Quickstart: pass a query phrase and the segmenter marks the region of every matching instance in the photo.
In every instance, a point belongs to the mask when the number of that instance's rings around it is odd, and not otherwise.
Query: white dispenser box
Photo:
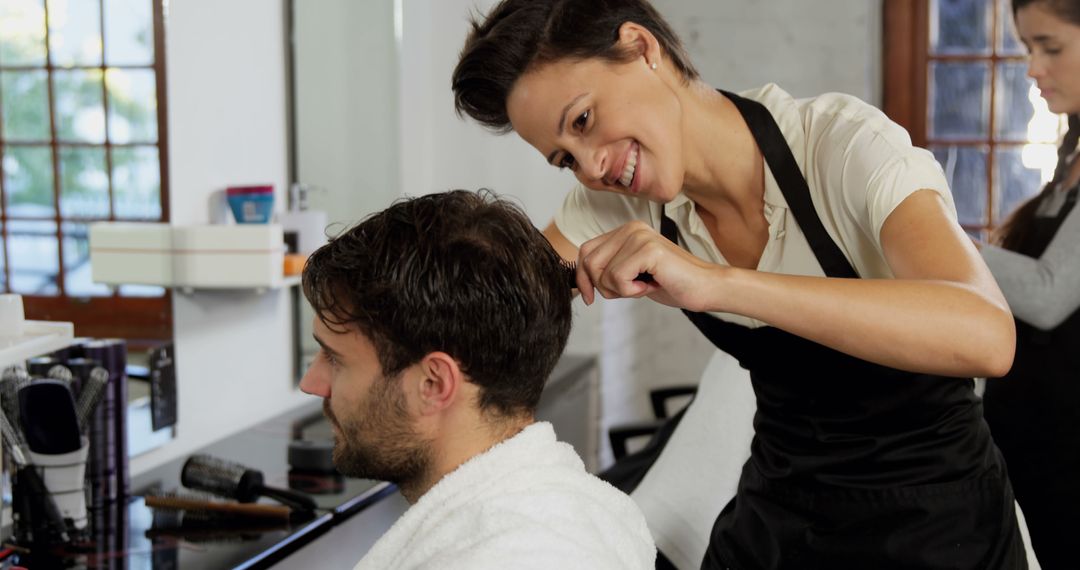
[[[89,230],[91,269],[93,282],[110,284],[138,284],[168,286],[173,285],[173,228],[167,223],[138,223],[104,222],[91,224]]]
[[[276,288],[282,286],[285,245],[283,227],[277,224],[252,224],[173,226],[162,223],[99,222],[90,226],[90,256],[93,281],[112,285],[137,284],[191,289],[210,288]]]
[[[224,225],[183,226],[173,228],[174,286],[197,288],[273,288],[282,286],[284,265],[284,236],[282,226],[275,224],[238,224]]]

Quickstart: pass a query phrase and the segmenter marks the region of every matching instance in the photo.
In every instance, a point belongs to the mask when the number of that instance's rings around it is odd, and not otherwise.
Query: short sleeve
[[[560,231],[570,242],[579,247],[582,243],[631,221],[640,220],[650,223],[650,203],[643,199],[631,198],[614,193],[590,190],[579,184],[567,194],[562,206],[555,216],[555,223]]]
[[[814,159],[829,195],[835,198],[838,188],[841,195],[838,205],[847,218],[858,226],[881,253],[880,233],[885,221],[898,205],[916,191],[927,189],[937,192],[945,202],[952,218],[956,220],[955,206],[944,173],[933,155],[927,151],[913,146],[906,131],[875,108],[850,96],[838,96],[829,109],[811,115],[810,134],[813,139]]]

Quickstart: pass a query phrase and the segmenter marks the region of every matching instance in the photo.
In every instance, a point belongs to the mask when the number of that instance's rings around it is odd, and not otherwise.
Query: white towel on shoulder
[[[458,467],[439,481],[402,516],[358,564],[355,570],[470,569],[528,569],[653,570],[655,562],[655,547],[641,511],[629,497],[585,471],[583,463],[570,445],[556,440],[552,425],[539,421]]]

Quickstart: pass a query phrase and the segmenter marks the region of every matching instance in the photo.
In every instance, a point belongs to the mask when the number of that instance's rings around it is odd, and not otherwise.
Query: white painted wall
[[[177,224],[207,223],[210,193],[232,184],[273,182],[279,209],[284,203],[286,175],[286,146],[283,12],[280,3],[261,0],[187,0],[169,3],[166,18],[166,44],[171,220]],[[131,461],[132,473],[139,473],[266,419],[304,400],[291,381],[291,324],[287,291],[272,291],[259,295],[248,292],[174,294],[174,316],[179,418],[176,440]]]
[[[496,3],[492,0],[405,0],[403,4],[403,31],[400,108],[402,129],[400,143],[403,189],[409,194],[421,194],[456,188],[488,187],[521,200],[536,224],[547,224],[562,201],[565,190],[573,181],[573,176],[550,167],[539,153],[514,135],[496,136],[469,120],[463,120],[454,113],[450,86],[451,76],[467,31],[467,16],[474,6],[485,10]]]
[[[880,104],[881,32],[881,0],[721,0],[653,0],[654,6],[662,13],[682,39],[702,77],[712,85],[732,91],[748,89],[770,82],[776,83],[797,97],[807,97],[831,91],[853,94],[873,104]]]

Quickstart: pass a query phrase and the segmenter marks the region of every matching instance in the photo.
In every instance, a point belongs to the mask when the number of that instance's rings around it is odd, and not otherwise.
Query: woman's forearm
[[[959,377],[1003,375],[1011,366],[1015,345],[1015,327],[1008,309],[971,286],[947,281],[886,279],[841,279],[784,275],[721,267],[717,267],[715,286],[709,295],[713,310],[744,315],[865,360],[905,370]]]

